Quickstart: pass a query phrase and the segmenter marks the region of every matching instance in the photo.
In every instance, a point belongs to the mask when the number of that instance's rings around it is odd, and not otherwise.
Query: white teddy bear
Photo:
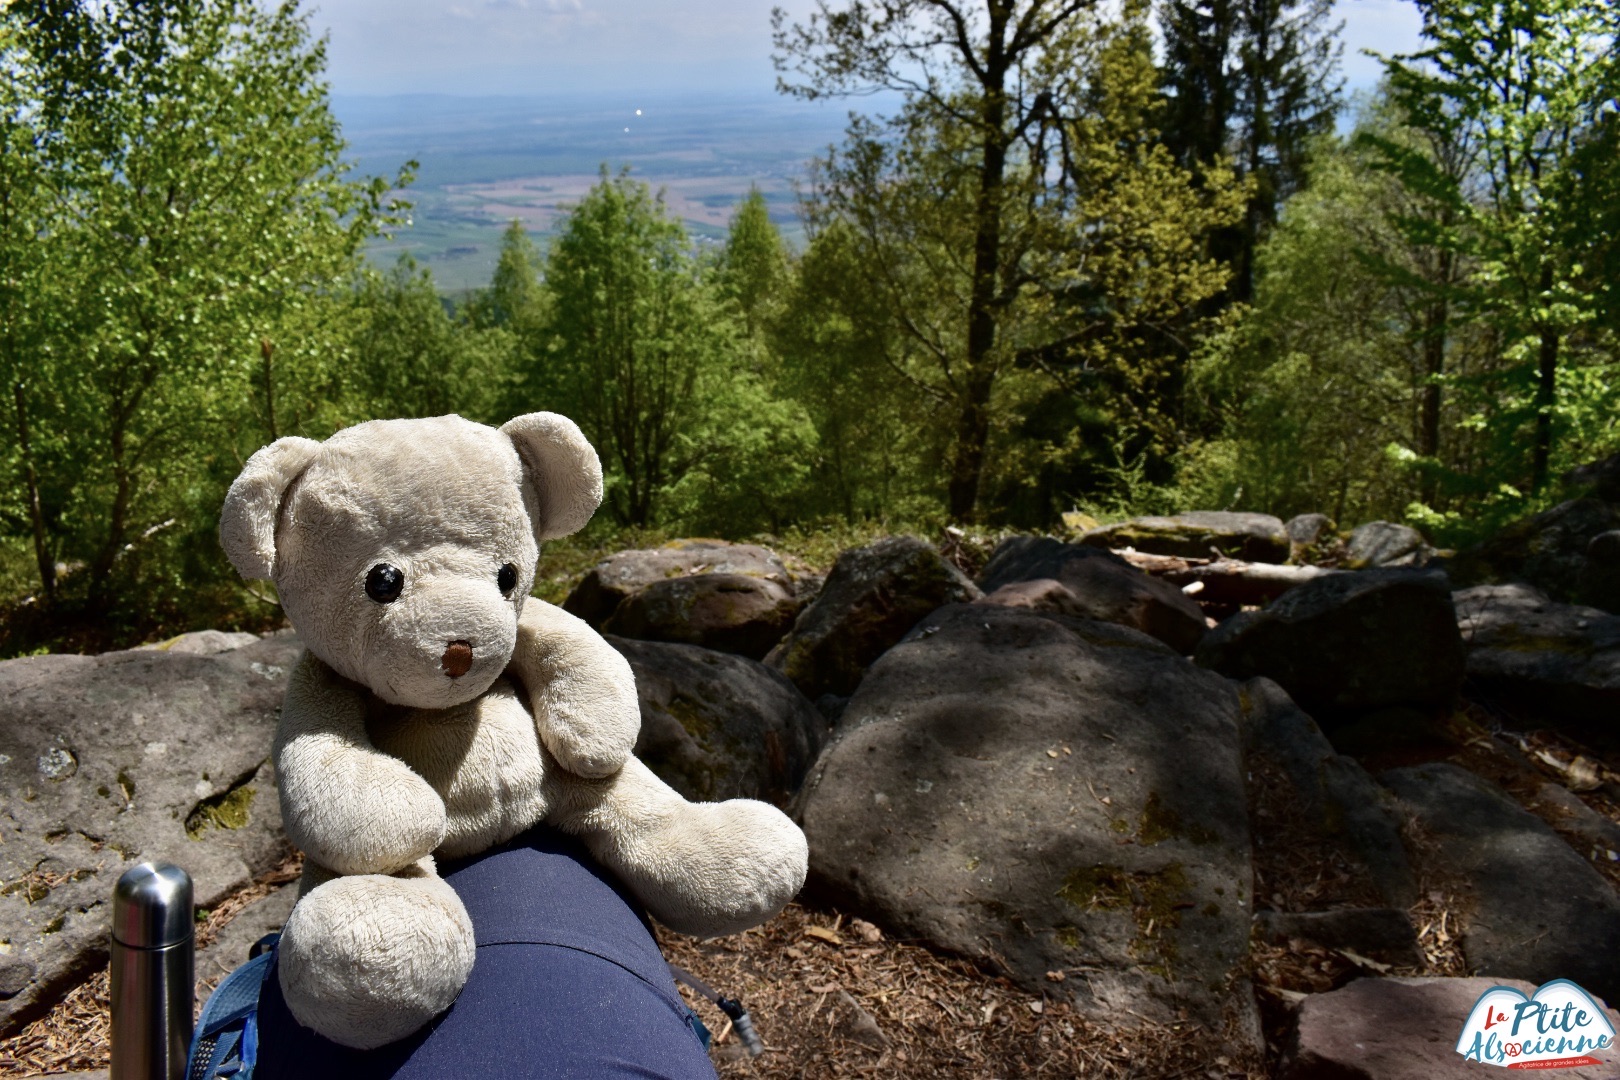
[[[580,619],[530,596],[541,542],[583,528],[602,498],[598,456],[571,420],[543,411],[518,417],[498,430],[457,417],[371,421],[340,431],[324,442],[284,437],[254,454],[228,492],[221,519],[221,541],[233,565],[247,579],[270,579],[307,650],[291,677],[273,751],[285,831],[307,857],[300,897],[279,944],[278,974],[287,1004],[299,1022],[344,1045],[369,1049],[409,1035],[455,1001],[474,964],[473,929],[455,892],[437,876],[433,856],[465,857],[506,841],[542,820],[578,837],[665,925],[701,937],[736,932],[771,918],[798,892],[807,870],[804,834],[777,808],[751,800],[690,804],[631,755],[640,721],[633,674],[626,660]]]

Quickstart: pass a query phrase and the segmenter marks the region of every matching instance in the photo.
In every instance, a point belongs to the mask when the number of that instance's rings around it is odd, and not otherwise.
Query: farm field
[[[423,95],[387,97],[336,97],[333,102],[360,172],[390,175],[407,159],[419,161],[418,177],[408,190],[414,205],[411,225],[390,239],[374,243],[368,251],[375,265],[389,266],[404,252],[431,269],[440,288],[450,293],[487,284],[498,256],[501,232],[512,219],[520,219],[543,248],[571,207],[597,182],[602,165],[616,171],[624,167],[659,191],[699,243],[722,237],[734,204],[755,185],[765,196],[773,218],[792,243],[801,237],[795,190],[810,159],[840,139],[847,112],[842,104],[811,105],[782,98],[644,98],[604,99],[462,98]]]

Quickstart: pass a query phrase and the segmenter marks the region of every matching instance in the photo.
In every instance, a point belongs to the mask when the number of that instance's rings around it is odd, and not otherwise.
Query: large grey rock
[[[1417,530],[1405,525],[1383,521],[1374,521],[1362,525],[1353,530],[1347,542],[1346,552],[1350,569],[1390,567],[1421,567],[1427,564],[1435,553]]]
[[[781,804],[797,791],[826,738],[827,721],[782,674],[743,657],[693,646],[609,637],[610,643],[628,658],[635,673],[643,720],[635,751],[662,778],[690,799],[710,801],[736,797],[756,798]]]
[[[1417,883],[1401,843],[1401,813],[1395,799],[1354,759],[1337,753],[1315,722],[1270,679],[1257,678],[1244,685],[1242,697],[1249,760],[1251,768],[1263,761],[1275,764],[1289,787],[1290,804],[1295,815],[1289,826],[1307,825],[1326,847],[1338,849],[1364,871],[1386,904],[1399,908],[1409,908],[1418,898]],[[1264,829],[1256,822],[1257,841],[1265,841]]]
[[[786,634],[799,610],[801,604],[791,585],[774,578],[734,573],[707,572],[657,581],[627,596],[601,626],[603,633],[647,640],[691,644],[761,660]]]
[[[901,638],[926,614],[943,604],[975,600],[981,591],[925,542],[912,536],[889,537],[840,555],[815,600],[801,612],[789,635],[766,657],[766,663],[784,673],[812,702],[825,694],[848,695],[858,685],[867,667]]]
[[[1588,544],[1586,558],[1578,577],[1576,595],[1585,603],[1608,612],[1620,612],[1620,528],[1596,534]]]
[[[1327,515],[1319,513],[1307,513],[1293,517],[1285,523],[1284,528],[1294,551],[1311,548],[1326,540],[1331,539],[1335,525]]]
[[[1537,984],[1564,977],[1611,1001],[1620,996],[1620,895],[1545,823],[1527,811],[1495,785],[1455,765],[1440,763],[1388,771],[1379,777],[1415,815],[1419,826],[1433,841],[1425,856],[1425,875],[1456,895],[1462,947],[1469,968],[1479,974],[1527,979]]]
[[[578,584],[564,602],[564,608],[599,629],[625,599],[654,584],[672,579],[712,573],[739,576],[767,581],[792,591],[793,579],[778,556],[765,547],[709,539],[681,539],[658,548],[620,551],[599,562]]]
[[[1321,576],[1289,591],[1265,609],[1242,612],[1219,625],[1205,637],[1196,654],[1198,663],[1239,680],[1264,676],[1276,682],[1324,728],[1356,713],[1396,706],[1441,710],[1453,704],[1463,672],[1463,647],[1445,574],[1435,571],[1384,569]]]
[[[1467,672],[1471,692],[1519,717],[1523,726],[1555,726],[1613,746],[1620,741],[1620,617],[1597,609],[1552,602],[1541,592],[1526,584],[1476,586],[1453,595],[1461,634],[1468,645]]]
[[[288,849],[281,832],[277,797],[267,759],[288,672],[302,649],[295,637],[278,636],[212,657],[142,649],[94,656],[50,655],[0,662],[0,787],[8,796],[0,824],[0,933],[5,963],[27,977],[0,1002],[0,1037],[39,1014],[106,961],[110,895],[120,873],[139,860],[171,860],[191,872],[198,905],[211,906],[278,862]]]
[[[246,646],[259,640],[258,635],[242,632],[227,632],[211,629],[185,633],[161,642],[137,646],[138,649],[167,651],[180,654],[211,655]]]
[[[1586,582],[1596,569],[1599,581],[1607,581],[1606,567],[1591,568],[1589,562],[1597,537],[1620,528],[1620,509],[1612,502],[1589,496],[1565,501],[1533,517],[1513,524],[1482,544],[1458,554],[1449,566],[1455,580],[1461,584],[1499,584],[1517,581],[1533,585],[1556,601],[1592,604],[1598,598],[1585,595]],[[1597,557],[1601,561],[1604,545],[1597,543]]]
[[[1066,614],[1118,623],[1151,634],[1185,656],[1193,651],[1207,629],[1202,609],[1174,585],[1149,575],[1108,550],[1076,544],[1066,544],[1049,537],[1014,536],[998,544],[979,579],[988,602],[1027,607],[1027,589],[1020,593],[1005,590],[1043,580],[1057,581],[1076,600]]]
[[[1248,1019],[1253,1004],[1243,969],[1249,936],[1251,867],[1243,788],[1237,695],[1228,682],[1192,666],[1153,638],[1117,625],[973,604],[937,610],[871,668],[801,795],[802,820],[810,844],[812,885],[822,894],[908,937],[997,966],[1026,988],[1069,995],[1082,1009],[1119,1016],[1127,1009],[1162,1020],[1184,1007],[1206,1023]],[[1044,978],[1053,969],[1085,973],[1057,984]]]
[[[1620,824],[1594,810],[1576,795],[1560,785],[1551,782],[1540,785],[1535,796],[1537,805],[1556,830],[1569,839],[1572,845],[1594,862],[1620,860]]]
[[[1270,515],[1221,511],[1192,511],[1169,517],[1141,517],[1087,531],[1080,539],[1081,544],[1117,549],[1129,547],[1142,552],[1194,558],[1209,558],[1214,550],[1222,556],[1252,562],[1286,562],[1290,552],[1290,539],[1281,520]]]
[[[1484,993],[1496,986],[1510,986],[1529,996],[1537,989],[1533,983],[1495,978],[1391,978],[1360,978],[1333,992],[1311,995],[1300,1006],[1294,1032],[1278,1072],[1279,1080],[1466,1080],[1488,1074],[1488,1067],[1465,1059],[1456,1052],[1456,1044],[1471,1011]],[[1557,1076],[1612,1080],[1620,1054],[1612,1047],[1589,1054],[1605,1064],[1575,1069],[1558,1069]],[[1620,1027],[1620,1015],[1609,1009],[1610,1020]]]

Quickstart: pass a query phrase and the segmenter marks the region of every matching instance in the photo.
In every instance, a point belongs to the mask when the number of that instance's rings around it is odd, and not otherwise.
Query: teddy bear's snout
[[[464,676],[471,667],[473,662],[473,652],[470,642],[463,640],[457,640],[449,643],[442,657],[442,667],[446,674],[453,679]]]

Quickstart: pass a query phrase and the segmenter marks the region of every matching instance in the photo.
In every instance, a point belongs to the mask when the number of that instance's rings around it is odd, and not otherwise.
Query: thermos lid
[[[115,885],[112,910],[112,936],[120,944],[138,948],[161,948],[182,943],[192,937],[194,919],[192,882],[187,872],[175,865],[144,862],[128,869]]]

